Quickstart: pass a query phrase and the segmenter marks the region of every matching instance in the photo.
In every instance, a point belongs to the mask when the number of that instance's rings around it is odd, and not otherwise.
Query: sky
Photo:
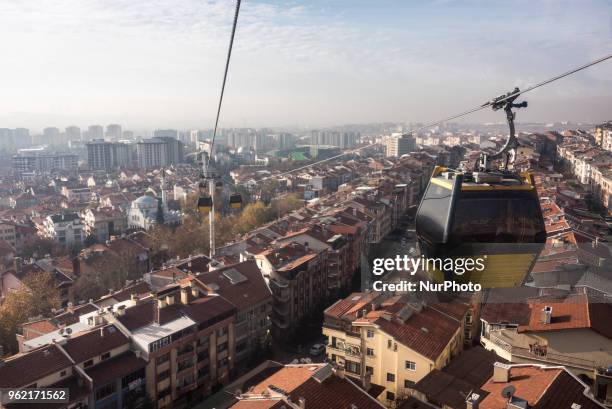
[[[263,126],[318,127],[351,123],[432,121],[478,105],[517,86],[525,87],[612,52],[612,0],[498,0],[463,1],[441,0],[331,0],[287,1],[243,0],[220,123],[221,127]],[[235,5],[232,0],[1,0],[0,9],[0,127],[41,127],[119,123],[126,128],[209,128],[213,125]],[[549,122],[566,120],[596,122],[612,118],[612,60],[524,96],[530,107],[517,114],[517,121]],[[503,113],[483,112],[464,119],[469,122],[504,121]]]

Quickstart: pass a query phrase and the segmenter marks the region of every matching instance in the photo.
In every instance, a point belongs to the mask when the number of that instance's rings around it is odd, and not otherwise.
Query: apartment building
[[[65,247],[70,247],[74,245],[82,245],[85,235],[85,227],[83,222],[77,213],[60,213],[58,214],[50,215],[45,218],[41,225],[37,226],[39,231],[39,235],[53,240]]]
[[[326,270],[328,295],[335,294],[341,290],[346,288],[350,285],[354,270],[349,270],[348,258],[349,246],[347,240],[340,234],[336,234],[331,231],[329,224],[322,221],[320,224],[311,226],[292,232],[287,233],[284,237],[276,239],[277,243],[299,243],[323,254]]]
[[[271,320],[273,300],[271,291],[264,279],[254,259],[253,259],[211,271],[198,274],[193,280],[210,294],[218,294],[236,307],[235,323],[235,354],[236,366],[245,367],[246,361],[254,355],[262,352],[271,344]]]
[[[121,235],[123,233],[127,230],[127,220],[125,214],[120,211],[121,210],[110,208],[87,208],[81,212],[81,216],[84,223],[85,235],[95,237],[98,242],[103,242],[110,239],[111,236]]]
[[[58,406],[64,408],[108,408],[125,407],[130,403],[135,404],[145,397],[145,370],[146,362],[140,358],[138,353],[130,350],[129,338],[113,325],[106,325],[101,320],[92,325],[83,324],[79,332],[73,332],[63,328],[36,338],[42,345],[23,353],[6,359],[0,366],[0,387],[23,388],[68,388],[69,403]]]
[[[559,296],[534,297],[523,301],[487,303],[482,309],[480,341],[483,347],[496,353],[501,357],[513,363],[527,363],[553,365],[563,365],[575,375],[590,380],[593,386],[593,393],[597,399],[608,404],[612,401],[612,376],[607,370],[612,364],[612,358],[609,353],[612,349],[612,328],[609,324],[612,320],[612,308],[600,292],[579,287],[576,292]]]
[[[595,127],[594,133],[595,143],[600,146],[604,149],[608,151],[612,151],[612,121],[608,121],[599,125]]]
[[[272,291],[274,299],[272,319],[273,327],[273,334],[282,338],[293,331],[300,320],[306,316],[317,304],[326,299],[327,293],[327,285],[326,268],[324,264],[324,253],[313,250],[309,246],[294,242],[278,245],[280,246],[270,248],[254,256],[258,267]]]
[[[393,227],[392,223],[393,217],[393,207],[388,200],[379,200],[372,197],[358,197],[346,203],[346,204],[369,216],[371,220],[369,232],[368,242],[372,244],[380,243],[391,231]]]
[[[3,240],[10,244],[12,247],[16,248],[18,243],[17,240],[17,231],[16,226],[14,222],[0,220],[0,240]]]
[[[146,371],[146,390],[157,408],[172,407],[185,403],[199,396],[207,396],[220,385],[227,384],[234,368],[235,356],[235,327],[234,323],[235,307],[221,296],[205,294],[193,281],[185,286],[173,285],[155,292],[149,297],[142,299],[136,296],[132,297],[129,305],[120,305],[115,308],[116,312],[107,318],[128,333],[135,348],[147,362]]]
[[[28,151],[25,150],[17,155],[13,156],[12,161],[13,168],[18,172],[31,172],[35,171],[44,172],[48,172],[58,170],[76,170],[78,167],[78,156],[74,154],[62,153],[57,153],[47,152],[43,150],[37,151],[32,150]]]
[[[440,369],[449,363],[451,359],[463,350],[466,324],[471,321],[470,306],[461,302],[429,305],[409,302],[406,296],[393,296],[377,293],[353,293],[348,297],[337,302],[325,310],[323,329],[323,333],[327,338],[326,355],[329,360],[343,367],[349,376],[364,381],[367,377],[373,383],[384,387],[385,392],[379,395],[379,400],[388,405],[394,405],[396,401],[410,396],[412,386],[434,369]]]

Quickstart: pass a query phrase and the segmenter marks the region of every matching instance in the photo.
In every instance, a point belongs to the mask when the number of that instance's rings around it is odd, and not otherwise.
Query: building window
[[[227,327],[222,327],[224,328],[219,328],[217,331],[217,337],[221,337],[227,334]]]
[[[373,357],[375,355],[374,353],[374,349],[370,348],[367,348],[366,353],[367,351],[367,356]]]
[[[361,370],[361,364],[356,362],[346,360],[345,363],[345,368],[347,372],[350,372],[356,374],[360,374]]]
[[[415,384],[415,382],[407,379],[404,382],[404,388],[412,388]]]
[[[394,401],[395,399],[395,394],[392,392],[388,392],[390,391],[386,392],[386,399],[389,401]]]
[[[220,353],[226,351],[228,346],[227,342],[225,342],[223,343],[218,345],[217,348],[217,352]]]
[[[388,372],[386,378],[387,382],[395,382],[395,374],[389,373]]]
[[[372,330],[367,330],[367,338],[374,338],[374,331]]]
[[[170,360],[170,355],[171,354],[167,353],[158,357],[157,357],[156,361],[157,365],[160,365]]]
[[[103,353],[100,357],[101,360],[105,360],[109,358],[110,358],[111,354],[110,352],[105,352],[107,353]]]
[[[158,374],[157,378],[158,382],[167,379],[169,376],[170,378],[170,370],[168,369]]]
[[[374,374],[374,370],[373,367],[369,366],[366,366],[366,374],[372,375]]]
[[[405,361],[405,368],[408,370],[412,371],[416,371],[416,363],[411,361]]]
[[[92,366],[93,364],[93,359],[91,359],[83,363],[84,368],[87,368]]]
[[[65,370],[60,372],[60,377],[62,377],[66,376],[66,372],[67,373]]]
[[[98,401],[105,398],[106,397],[112,395],[116,390],[116,385],[114,382],[106,385],[98,389],[95,394],[95,400]]]

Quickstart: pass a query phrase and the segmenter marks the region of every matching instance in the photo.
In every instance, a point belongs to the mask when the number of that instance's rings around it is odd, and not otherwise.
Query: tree
[[[47,272],[29,273],[22,281],[20,286],[15,291],[9,292],[0,308],[0,340],[5,352],[16,353],[18,349],[15,335],[20,325],[28,321],[29,318],[40,316],[49,316],[54,308],[60,308],[61,302],[60,295],[56,283],[52,274]]]
[[[304,205],[304,201],[299,194],[295,193],[289,193],[276,200],[273,201],[272,206],[275,212],[279,218],[291,212],[300,208]]]
[[[34,258],[41,258],[47,255],[58,256],[65,252],[56,242],[50,239],[40,237],[36,237],[24,243],[22,247],[21,253],[22,257],[27,258],[33,257]]]
[[[251,231],[251,230],[275,219],[275,215],[272,208],[260,202],[248,204],[239,217],[236,228],[238,233],[245,233]]]

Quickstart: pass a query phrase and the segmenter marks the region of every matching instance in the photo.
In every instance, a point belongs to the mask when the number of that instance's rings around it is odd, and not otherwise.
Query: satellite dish
[[[516,390],[516,388],[512,385],[508,385],[502,390],[501,394],[503,398],[509,399],[515,394]]]
[[[66,334],[70,335],[72,333],[72,329],[70,328],[66,328],[65,330]]]
[[[64,332],[64,328],[60,328],[58,332],[61,336]]]

